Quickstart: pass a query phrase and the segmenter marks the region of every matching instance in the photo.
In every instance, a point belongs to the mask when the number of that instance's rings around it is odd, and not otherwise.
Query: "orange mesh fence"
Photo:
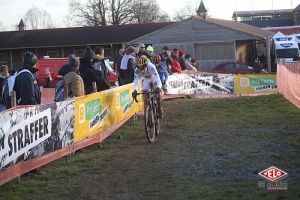
[[[277,78],[278,90],[282,95],[299,108],[300,108],[300,62],[294,62],[292,63],[278,64],[277,67]]]

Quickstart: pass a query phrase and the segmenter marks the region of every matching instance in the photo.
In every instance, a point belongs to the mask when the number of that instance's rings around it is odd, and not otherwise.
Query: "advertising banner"
[[[174,74],[170,75],[166,84],[167,94],[233,94],[233,75],[227,74],[215,74],[209,73],[211,74]]]
[[[244,75],[235,75],[234,78],[234,93],[237,94],[251,94],[270,93],[276,93],[277,91],[276,76],[276,74],[246,74]]]
[[[97,93],[91,94],[87,96],[80,98],[76,99],[75,104],[75,142],[79,141],[99,133],[107,128],[109,128],[130,117],[142,109],[142,105],[141,98],[139,98],[139,103],[137,103],[133,100],[131,95],[133,91],[133,84],[129,84],[123,86]]]
[[[50,104],[17,109],[5,111],[0,113],[0,171],[2,171],[10,166],[22,161],[38,157],[65,147],[73,142],[74,137],[73,133],[74,121],[74,101],[65,101],[63,102]]]

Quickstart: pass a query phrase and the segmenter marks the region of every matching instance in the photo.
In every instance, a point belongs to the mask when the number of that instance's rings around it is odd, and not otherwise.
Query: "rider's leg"
[[[151,81],[147,80],[143,80],[142,89],[143,94],[145,92],[149,92],[151,88],[150,83],[151,85]],[[144,94],[142,95],[144,104],[144,108],[146,108],[147,104],[147,100],[149,95],[148,94]]]
[[[156,79],[155,77],[154,81],[154,85],[155,91],[160,95],[156,95],[158,96],[158,113],[160,118],[162,118],[163,113],[162,110],[162,103],[163,97],[162,84],[160,80],[161,79]]]

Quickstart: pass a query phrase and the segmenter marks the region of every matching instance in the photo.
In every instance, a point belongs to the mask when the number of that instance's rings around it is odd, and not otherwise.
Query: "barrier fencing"
[[[280,93],[297,107],[300,108],[300,62],[290,62],[292,63],[278,64],[277,67],[277,71],[278,89],[279,93]]]
[[[143,106],[140,95],[138,104],[130,97],[133,90],[133,84],[128,84],[123,86],[77,98],[56,103],[52,103],[41,105],[15,108],[0,113],[0,185],[12,180],[27,172],[60,158],[71,154],[77,150],[93,144],[101,142],[128,120],[136,113],[142,111]],[[174,74],[170,76],[166,86],[168,94],[177,96],[191,94],[202,95],[217,95],[221,96],[228,95],[259,94],[272,93],[276,92],[276,74],[236,75],[193,73],[191,74]]]

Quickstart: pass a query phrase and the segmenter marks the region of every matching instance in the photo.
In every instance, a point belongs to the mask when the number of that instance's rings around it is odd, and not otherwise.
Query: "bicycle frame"
[[[158,93],[154,91],[149,91],[151,92],[146,92],[138,93],[137,95],[143,94],[144,95],[148,95],[148,97],[146,100],[144,107],[144,111],[145,129],[146,135],[149,142],[149,143],[153,143],[155,140],[155,135],[156,137],[159,133],[160,129],[159,123],[158,108],[158,102],[157,104],[158,98]],[[136,98],[135,97],[135,101],[138,102]]]

